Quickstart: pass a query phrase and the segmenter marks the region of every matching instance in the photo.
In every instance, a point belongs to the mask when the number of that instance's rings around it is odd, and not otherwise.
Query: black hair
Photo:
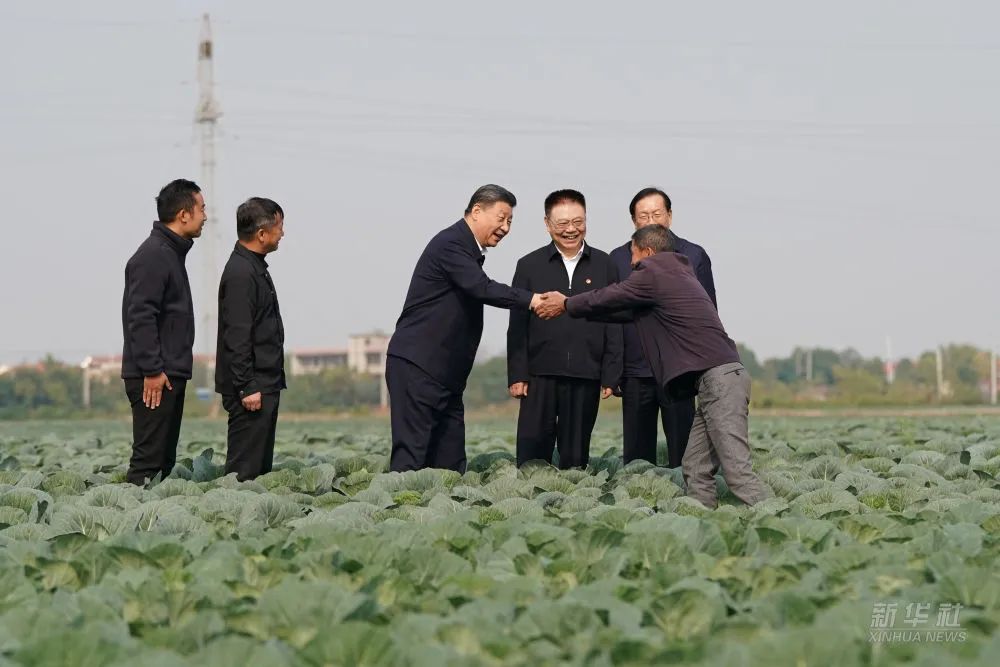
[[[158,220],[164,224],[173,222],[182,211],[192,211],[196,204],[195,195],[201,191],[200,187],[192,181],[183,179],[177,179],[163,187],[156,198]]]
[[[581,192],[571,189],[563,189],[552,192],[545,198],[544,207],[546,217],[549,216],[553,207],[559,204],[567,201],[577,203],[581,205],[586,211],[586,201],[584,196]]]
[[[505,202],[513,208],[517,204],[515,195],[501,186],[493,184],[480,186],[473,194],[465,211],[465,215],[469,215],[475,205],[479,204],[485,207],[490,206],[498,202]]]
[[[648,187],[639,191],[632,199],[629,205],[629,211],[630,217],[634,219],[635,215],[635,210],[637,203],[643,199],[652,195],[658,195],[662,197],[667,212],[670,212],[672,204],[668,195],[663,191],[654,187]]]
[[[276,202],[268,198],[258,197],[252,197],[251,200],[259,202],[263,206],[266,208],[271,215],[276,217],[280,215],[284,219],[284,212],[281,206]]]

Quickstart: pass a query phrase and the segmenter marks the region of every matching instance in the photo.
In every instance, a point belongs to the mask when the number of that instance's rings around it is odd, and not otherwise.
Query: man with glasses
[[[695,402],[693,397],[669,399],[654,379],[652,369],[644,357],[635,325],[629,322],[623,326],[624,350],[624,366],[620,389],[623,401],[623,422],[624,460],[644,459],[656,465],[657,417],[659,413],[667,443],[668,467],[680,467],[695,415]],[[687,257],[694,274],[713,304],[717,305],[711,262],[703,247],[679,237],[670,230],[672,219],[671,200],[661,189],[650,187],[639,191],[630,202],[629,212],[636,231],[653,223],[667,228],[672,250]],[[632,272],[631,240],[610,253],[623,282]]]
[[[584,467],[588,464],[590,440],[601,398],[607,398],[618,385],[622,369],[621,325],[566,318],[542,320],[524,311],[511,310],[508,332],[508,380],[510,396],[520,400],[516,448],[518,466],[535,459],[550,462],[558,445],[560,468]],[[618,273],[609,255],[586,244],[586,205],[584,196],[576,190],[560,190],[549,194],[544,203],[545,225],[552,242],[519,259],[512,283],[513,287],[536,293],[556,291],[571,295],[582,293],[617,282]]]

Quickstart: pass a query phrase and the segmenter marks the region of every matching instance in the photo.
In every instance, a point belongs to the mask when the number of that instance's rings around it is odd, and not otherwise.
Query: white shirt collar
[[[571,262],[575,263],[579,260],[586,246],[585,241],[581,245],[580,249],[576,255],[572,257],[567,257],[560,252],[560,255],[564,262]]]
[[[575,270],[582,256],[585,245],[585,242],[581,244],[580,250],[573,258],[568,258],[560,252],[560,256],[566,268],[569,280],[569,289],[572,289],[572,282]]]

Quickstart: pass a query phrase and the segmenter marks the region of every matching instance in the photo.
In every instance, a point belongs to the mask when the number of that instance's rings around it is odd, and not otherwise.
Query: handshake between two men
[[[568,297],[557,291],[552,291],[541,294],[536,294],[532,300],[530,308],[538,317],[544,320],[554,319],[566,313],[565,303]],[[526,396],[528,391],[528,382],[516,382],[509,387],[509,394],[515,398],[522,398]],[[613,395],[614,391],[611,387],[602,387],[601,398],[606,399]]]
[[[531,304],[531,310],[539,317],[546,320],[555,318],[562,315],[566,312],[565,304],[567,297],[558,291],[553,291],[536,295]]]

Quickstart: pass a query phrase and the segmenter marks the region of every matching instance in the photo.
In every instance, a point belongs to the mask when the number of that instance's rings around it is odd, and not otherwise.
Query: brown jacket
[[[735,342],[727,335],[712,301],[696,277],[685,255],[669,251],[656,254],[638,263],[626,281],[571,297],[565,302],[569,316],[608,321],[623,321],[634,320],[645,356],[659,384],[674,398],[682,398],[696,394],[697,379],[704,371],[717,366],[740,361]]]

